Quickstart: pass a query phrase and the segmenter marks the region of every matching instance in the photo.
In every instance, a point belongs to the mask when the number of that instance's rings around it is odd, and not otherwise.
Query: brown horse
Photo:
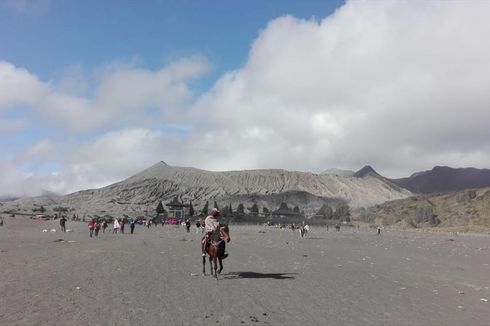
[[[223,270],[222,259],[225,258],[225,241],[229,243],[231,239],[229,233],[229,229],[227,224],[220,224],[220,226],[211,234],[210,238],[210,242],[206,248],[206,254],[209,255],[209,259],[211,275],[213,275],[213,263],[214,265],[214,275],[217,280],[217,274]],[[205,275],[205,269],[206,257],[204,256],[202,257],[203,271],[203,275]],[[218,261],[220,266],[219,270],[217,270]]]

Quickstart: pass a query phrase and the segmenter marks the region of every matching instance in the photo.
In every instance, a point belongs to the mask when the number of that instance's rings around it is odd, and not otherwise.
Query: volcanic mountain
[[[282,201],[287,201],[290,206],[298,206],[307,212],[313,212],[326,203],[333,206],[339,203],[347,203],[353,208],[364,207],[410,196],[410,192],[394,184],[377,174],[372,168],[368,169],[370,173],[357,173],[357,176],[346,176],[274,169],[216,172],[189,167],[171,166],[162,161],[139,173],[120,182],[98,189],[84,190],[64,196],[47,196],[21,199],[7,204],[1,209],[17,209],[42,205],[47,209],[59,206],[68,207],[79,214],[102,214],[107,213],[116,214],[138,212],[154,209],[159,201],[167,202],[176,196],[182,201],[187,203],[191,201],[196,209],[200,209],[209,200],[211,206],[215,200],[221,206],[231,204],[235,207],[242,202],[247,208],[255,203],[272,210],[277,209]]]
[[[407,178],[395,179],[390,179],[391,182],[396,184],[415,193],[429,193],[453,191],[475,188],[490,187],[490,169],[462,168],[453,168],[445,166],[437,166],[430,170],[416,173]]]

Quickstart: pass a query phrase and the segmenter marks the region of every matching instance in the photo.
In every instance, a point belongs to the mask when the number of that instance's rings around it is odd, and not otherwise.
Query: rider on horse
[[[211,236],[213,232],[217,231],[220,226],[220,223],[215,219],[219,216],[220,212],[217,208],[213,208],[210,212],[208,216],[206,218],[204,222],[206,230],[206,234],[203,238],[201,244],[202,242],[202,256],[204,257],[206,254],[206,250],[211,240]],[[228,254],[224,254],[224,258],[225,258],[229,255]]]

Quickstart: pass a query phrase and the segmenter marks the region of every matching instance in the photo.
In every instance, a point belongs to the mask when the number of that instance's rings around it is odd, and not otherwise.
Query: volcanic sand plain
[[[57,221],[38,221],[22,218],[9,218],[0,230],[0,325],[402,325],[490,325],[490,235],[441,234],[383,230],[379,237],[373,229],[342,228],[340,232],[315,226],[306,238],[300,238],[299,233],[265,226],[230,225],[231,241],[227,247],[230,255],[224,262],[224,269],[217,281],[209,275],[209,264],[204,277],[199,247],[200,234],[193,226],[188,234],[183,227],[170,226],[146,228],[138,225],[132,236],[126,226],[126,234],[101,233],[98,238],[89,238],[86,223],[67,221],[67,228],[74,232],[61,233]]]

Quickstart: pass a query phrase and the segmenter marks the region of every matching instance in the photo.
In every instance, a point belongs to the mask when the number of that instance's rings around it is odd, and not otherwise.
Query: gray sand
[[[228,246],[230,257],[224,261],[225,268],[218,281],[209,276],[201,276],[200,237],[193,228],[189,234],[182,227],[168,226],[148,229],[137,225],[135,235],[101,234],[98,239],[89,239],[86,224],[67,221],[67,229],[75,229],[70,233],[59,233],[57,221],[36,221],[10,218],[0,232],[0,325],[314,325],[490,325],[490,303],[480,299],[490,299],[490,235],[459,235],[385,231],[378,237],[373,230],[344,229],[339,232],[314,227],[308,238],[301,239],[298,233],[260,226],[230,226],[232,241]],[[42,233],[42,229],[58,229],[56,233]]]

